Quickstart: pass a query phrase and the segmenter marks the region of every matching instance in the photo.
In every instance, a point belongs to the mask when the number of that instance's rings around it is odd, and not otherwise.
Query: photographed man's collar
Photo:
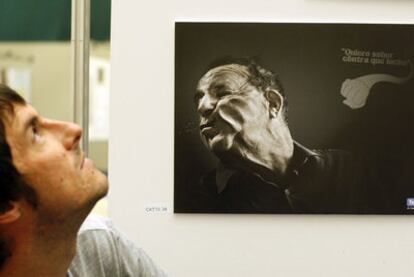
[[[305,147],[299,143],[295,141],[293,141],[294,145],[294,151],[290,167],[289,165],[289,170],[297,170],[304,165],[307,161],[309,157],[314,156],[319,156],[320,154],[315,151],[309,149]]]
[[[221,162],[219,162],[219,163],[216,170],[216,178],[217,192],[220,194],[226,187],[229,180],[234,174],[236,171],[231,169]]]
[[[298,170],[307,162],[309,157],[314,156],[319,156],[320,154],[307,148],[295,141],[294,142],[294,151],[290,168],[290,170]],[[220,161],[216,170],[216,178],[217,192],[220,194],[226,188],[227,184],[230,179],[236,172],[236,170],[231,169]]]

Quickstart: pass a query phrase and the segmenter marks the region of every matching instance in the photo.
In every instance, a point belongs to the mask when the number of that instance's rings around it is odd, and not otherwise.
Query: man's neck
[[[0,271],[0,276],[20,277],[21,276],[45,276],[62,277],[66,276],[70,264],[76,253],[76,233],[70,233],[65,232],[58,236],[51,235],[56,234],[56,230],[42,230],[49,232],[49,236],[39,236],[39,231],[26,225],[24,229],[14,225],[13,229],[15,232],[12,239],[9,239],[9,246],[12,254],[6,261]]]

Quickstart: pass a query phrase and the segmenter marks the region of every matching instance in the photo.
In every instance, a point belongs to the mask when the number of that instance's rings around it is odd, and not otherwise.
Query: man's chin
[[[109,184],[107,176],[100,171],[96,170],[95,174],[95,178],[96,179],[92,180],[93,184],[91,182],[91,186],[94,187],[93,190],[94,197],[91,197],[92,202],[96,203],[98,201],[103,198],[107,196],[109,188]]]
[[[234,141],[233,137],[229,137],[229,136],[226,137],[218,135],[210,140],[208,143],[209,148],[214,154],[219,155],[226,152],[230,151],[233,145],[233,141]]]
[[[108,193],[109,189],[109,184],[108,180],[105,175],[105,178],[100,182],[102,182],[100,186],[100,188],[98,194],[99,199],[106,197]]]

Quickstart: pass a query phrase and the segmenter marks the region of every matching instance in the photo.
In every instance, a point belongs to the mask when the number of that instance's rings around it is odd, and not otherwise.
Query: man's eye
[[[36,142],[40,137],[39,131],[37,126],[36,125],[32,125],[32,138],[33,142]]]
[[[204,95],[204,94],[200,92],[196,92],[198,93],[195,93],[194,98],[194,102],[197,104]]]

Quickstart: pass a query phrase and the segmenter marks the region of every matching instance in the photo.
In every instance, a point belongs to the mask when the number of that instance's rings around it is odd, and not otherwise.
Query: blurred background
[[[74,108],[71,30],[71,1],[63,0],[41,0],[37,1],[27,0],[2,0],[0,4],[0,83],[4,83],[17,91],[45,117],[66,121],[74,121]],[[89,156],[101,171],[108,173],[107,163],[109,122],[110,64],[110,0],[91,0],[90,7],[90,24],[89,89]],[[107,199],[105,198],[96,205],[94,212],[103,215],[107,215]]]

